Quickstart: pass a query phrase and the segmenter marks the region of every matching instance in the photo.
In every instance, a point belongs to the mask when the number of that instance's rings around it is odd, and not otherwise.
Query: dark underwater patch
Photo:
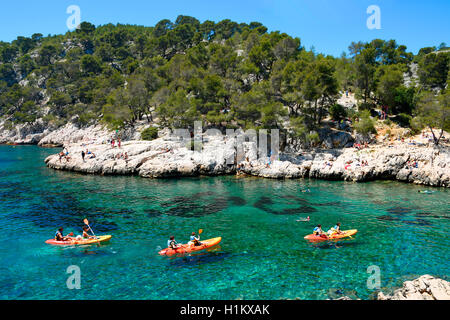
[[[203,197],[207,197],[215,195],[215,193],[211,191],[206,191],[204,192],[199,192],[193,195],[192,196],[192,197],[197,198]]]
[[[383,205],[388,204],[388,202],[383,200],[375,200],[371,201],[371,203],[379,205]]]
[[[412,212],[411,208],[396,206],[397,207],[392,207],[386,210],[389,213],[396,215],[402,215],[407,214]]]
[[[135,210],[127,208],[107,208],[97,207],[92,210],[93,213],[100,213],[106,215],[110,214],[115,215],[133,215],[135,214]]]
[[[298,209],[300,213],[312,213],[318,211],[314,208],[309,206],[303,206],[299,208]]]
[[[420,217],[428,218],[445,219],[450,219],[450,216],[446,215],[432,214],[434,213],[426,212],[415,213],[415,217],[422,218]]]
[[[414,220],[402,221],[406,224],[412,225],[427,226],[431,226],[432,224],[432,223],[424,219],[418,219]]]
[[[291,208],[285,209],[281,211],[277,212],[272,212],[273,214],[282,215],[295,215],[303,213],[310,213],[318,211],[315,208],[306,206],[301,206],[303,207]]]
[[[315,212],[318,210],[308,205],[303,205],[299,207],[291,208],[287,208],[280,211],[273,210],[274,201],[270,197],[266,196],[262,196],[254,203],[254,207],[272,214],[279,215],[293,215],[303,213],[310,213]],[[284,196],[281,198],[292,200],[290,199],[294,199],[298,203],[304,204],[305,200],[294,196]]]
[[[177,257],[174,259],[170,259],[170,266],[175,267],[183,267],[190,264],[194,265],[194,266],[205,263],[211,263],[223,261],[225,259],[229,259],[233,257],[230,253],[218,251],[206,251],[207,252],[196,253],[198,254],[185,255],[181,257]],[[215,248],[218,250],[220,246],[220,244]],[[214,248],[211,249],[214,250]]]
[[[161,215],[163,213],[159,210],[153,209],[147,209],[146,208],[145,213],[148,217],[156,217]]]
[[[75,197],[68,193],[50,193],[46,194],[41,194],[36,203],[29,205],[26,211],[20,211],[16,210],[8,217],[28,220],[37,226],[44,228],[57,228],[61,226],[68,230],[77,229],[81,230],[84,218],[88,218],[93,229],[97,232],[109,231],[118,229],[117,225],[113,222],[106,221],[106,218],[110,213],[108,209],[98,208],[88,208],[81,206],[79,201]]]
[[[271,213],[275,213],[274,210],[271,209],[271,207],[274,203],[272,199],[271,198],[266,196],[262,196],[254,203],[254,207],[267,212]]]
[[[293,200],[298,203],[305,204],[309,204],[309,201],[301,197],[293,195],[284,195],[280,198],[291,200]]]
[[[396,217],[393,217],[388,215],[384,215],[382,216],[378,216],[377,218],[378,220],[387,221],[399,221],[400,219]]]
[[[171,207],[175,205],[182,205],[187,202],[191,201],[192,198],[190,197],[181,196],[177,196],[172,198],[168,201],[161,203],[160,206],[164,208]]]
[[[328,202],[316,204],[312,204],[315,206],[338,206],[342,203],[339,201],[336,201],[332,202]]]
[[[166,202],[161,206],[168,209],[164,211],[165,214],[170,215],[182,217],[199,217],[219,212],[227,208],[227,199],[222,197],[214,198],[208,201],[202,200],[200,202],[198,198],[188,197],[177,197],[170,201]]]
[[[228,196],[228,201],[234,206],[244,206],[246,204],[246,200],[240,197],[234,196],[230,196],[229,198]]]

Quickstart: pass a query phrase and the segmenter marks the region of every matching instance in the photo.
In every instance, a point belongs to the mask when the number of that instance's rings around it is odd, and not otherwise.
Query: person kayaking
[[[327,237],[326,233],[322,230],[321,225],[322,224],[318,224],[315,228],[314,227],[313,234],[316,235],[323,237]]]
[[[63,227],[61,227],[56,231],[54,239],[57,241],[67,241],[71,239],[68,237],[74,233],[71,233],[67,234],[69,235],[63,236]]]
[[[295,221],[302,222],[306,222],[310,221],[310,216],[307,216],[307,218],[301,218],[298,220]]]
[[[200,238],[200,234],[197,238],[195,232],[191,232],[193,233],[191,234],[189,243],[190,245],[199,246],[201,245]]]
[[[328,235],[329,236],[336,233],[339,234],[343,233],[342,232],[340,226],[341,226],[340,222],[337,222],[335,226],[329,229],[327,233]]]
[[[174,236],[170,236],[170,239],[168,241],[168,248],[170,248],[174,250],[175,250],[181,246],[181,245],[177,243]]]
[[[85,240],[93,238],[95,238],[95,237],[88,234],[88,232],[89,228],[87,226],[83,226],[82,231],[83,229],[82,235],[78,235],[76,238],[76,240],[83,240],[83,239]]]

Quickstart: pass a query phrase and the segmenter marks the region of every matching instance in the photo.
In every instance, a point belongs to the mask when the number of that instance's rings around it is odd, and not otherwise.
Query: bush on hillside
[[[343,106],[339,104],[335,104],[330,107],[330,114],[333,120],[339,121],[339,120],[343,119],[347,116],[347,112],[344,106]]]
[[[365,136],[369,135],[371,133],[376,133],[375,125],[375,121],[371,118],[370,113],[368,110],[364,110],[359,113],[359,121],[358,121],[354,123],[354,127],[356,131],[357,132]]]
[[[397,123],[399,126],[404,127],[410,127],[410,125],[412,117],[410,115],[403,113],[399,113],[394,119],[393,117],[393,121]]]
[[[144,129],[141,133],[141,138],[144,140],[150,141],[156,139],[158,136],[158,129],[155,127],[151,127]]]

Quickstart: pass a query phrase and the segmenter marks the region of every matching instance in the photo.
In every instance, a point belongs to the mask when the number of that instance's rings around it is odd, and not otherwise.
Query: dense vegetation
[[[84,21],[77,30],[64,35],[20,37],[10,43],[0,42],[0,115],[6,118],[9,124],[28,123],[41,119],[55,127],[70,121],[83,125],[101,121],[114,128],[134,125],[138,121],[158,122],[160,126],[179,127],[192,127],[194,120],[203,119],[205,126],[255,128],[289,128],[293,136],[303,140],[317,139],[317,131],[329,113],[336,121],[352,116],[365,121],[354,127],[365,132],[372,131],[369,111],[388,105],[388,113],[407,120],[407,125],[417,129],[426,126],[449,129],[449,76],[450,54],[444,46],[424,48],[416,55],[408,52],[406,47],[395,42],[376,39],[369,43],[351,43],[349,53],[337,58],[306,50],[299,39],[280,32],[268,32],[266,27],[257,22],[239,24],[230,20],[201,22],[190,16],[179,16],[176,21],[162,20],[153,27],[126,25],[106,25],[97,27]],[[346,90],[354,91],[361,102],[355,111],[361,114],[349,114],[350,110],[336,104],[337,98]],[[405,86],[404,74],[411,73],[412,62],[418,66],[418,81]],[[147,132],[149,140],[155,132]]]

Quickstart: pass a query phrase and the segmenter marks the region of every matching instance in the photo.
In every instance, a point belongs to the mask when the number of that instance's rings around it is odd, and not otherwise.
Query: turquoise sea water
[[[387,181],[364,183],[335,182],[312,180],[274,180],[254,178],[209,177],[157,180],[129,177],[92,176],[51,170],[45,167],[42,159],[58,150],[26,146],[0,146],[0,299],[277,299],[282,298],[325,299],[343,294],[369,299],[375,290],[367,289],[368,267],[376,264],[381,270],[381,289],[389,290],[406,280],[428,273],[448,280],[450,272],[449,253],[449,190],[424,187]],[[219,236],[223,238],[221,245],[213,251],[198,255],[174,258],[161,257],[157,254],[172,233],[178,241],[187,242],[190,232],[203,228],[202,239]],[[64,226],[66,233],[73,231],[78,235],[86,217],[91,221],[91,226],[97,234],[113,234],[111,242],[102,246],[73,247],[58,247],[45,244],[59,226]],[[326,229],[334,225],[336,221],[341,221],[343,229],[359,229],[355,239],[336,243],[310,244],[303,239],[318,222]],[[81,290],[68,290],[66,268],[77,264],[81,270]],[[296,222],[298,218],[310,215],[311,222]],[[417,190],[434,190],[434,194],[419,194]],[[301,193],[304,188],[309,188],[311,193]]]

